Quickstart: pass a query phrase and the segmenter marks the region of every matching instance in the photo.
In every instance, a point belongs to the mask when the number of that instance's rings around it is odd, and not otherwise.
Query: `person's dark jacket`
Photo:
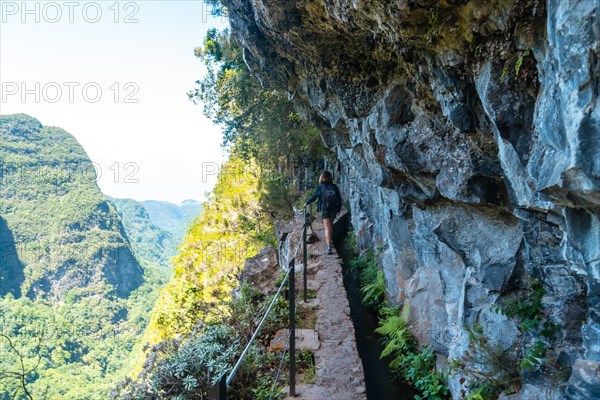
[[[337,195],[340,199],[340,209],[336,210],[335,210],[338,214],[341,208],[341,196],[340,191],[337,185],[332,183],[320,183],[316,189],[310,197],[306,202],[306,204],[310,204],[316,200],[318,200],[317,205],[317,211],[320,212],[322,211],[322,190],[326,185],[330,185],[334,187]]]

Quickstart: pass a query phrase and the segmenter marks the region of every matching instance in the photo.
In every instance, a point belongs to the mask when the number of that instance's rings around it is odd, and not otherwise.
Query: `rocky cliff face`
[[[547,357],[567,369],[567,385],[555,384],[549,370],[542,368],[521,375],[525,388],[516,398],[593,398],[600,395],[600,122],[599,83],[600,3],[596,0],[510,1],[420,0],[372,1],[304,0],[285,2],[270,0],[226,0],[232,28],[244,46],[245,61],[263,83],[288,90],[305,116],[321,127],[324,141],[337,156],[336,172],[352,208],[352,219],[360,249],[379,248],[391,300],[410,303],[413,330],[421,341],[433,345],[441,357],[460,358],[469,344],[466,328],[480,322],[487,337],[504,348],[525,342],[514,321],[490,310],[491,306],[524,293],[530,277],[540,280],[546,292],[541,303],[549,319],[561,327],[549,346]],[[450,379],[454,397],[461,397],[460,375]]]

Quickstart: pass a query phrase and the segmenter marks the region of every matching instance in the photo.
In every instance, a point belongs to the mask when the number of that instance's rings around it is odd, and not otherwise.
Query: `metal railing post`
[[[221,377],[218,382],[214,384],[210,391],[208,395],[209,400],[226,400],[226,389],[227,385],[226,380],[227,375],[225,372]]]
[[[289,380],[289,397],[295,397],[295,375],[296,371],[295,360],[295,258],[293,258],[290,263],[289,284],[289,321],[290,325],[289,332],[290,330],[289,345],[289,371],[290,375]]]
[[[286,283],[287,278],[289,287],[289,324],[290,328],[289,349],[290,386],[289,393],[291,397],[295,397],[296,387],[295,342],[295,319],[296,315],[295,290],[295,264],[301,242],[298,242],[284,278],[253,334],[233,368],[229,374],[224,374],[211,388],[208,394],[209,400],[226,400],[226,394],[227,386],[231,384],[236,372],[241,365],[245,357],[249,351],[260,330],[274,306],[278,297],[284,288]],[[279,248],[278,262],[281,262],[281,242]],[[306,236],[307,223],[302,236]],[[306,220],[306,210],[305,212],[305,222]],[[282,356],[282,363],[284,358]]]
[[[308,220],[306,206],[304,208],[304,224],[302,233],[303,247],[303,280],[304,288],[303,299],[306,304],[307,301],[307,290],[308,292],[307,283],[307,262],[308,258],[307,251],[307,236]]]

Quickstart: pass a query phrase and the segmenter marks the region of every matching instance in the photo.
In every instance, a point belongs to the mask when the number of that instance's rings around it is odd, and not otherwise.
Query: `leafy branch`
[[[41,351],[43,339],[42,335],[37,335],[37,342],[34,348],[34,356],[36,359],[35,364],[31,367],[26,367],[26,361],[27,357],[20,351],[9,336],[3,333],[0,333],[0,338],[7,342],[10,351],[16,355],[18,362],[18,369],[15,371],[0,371],[0,380],[8,378],[16,379],[19,383],[19,387],[13,395],[17,394],[19,389],[23,391],[25,395],[28,399],[32,400],[34,399],[27,385],[28,378],[37,370],[42,360],[42,356]],[[47,387],[45,392],[43,395],[42,399],[46,399]]]

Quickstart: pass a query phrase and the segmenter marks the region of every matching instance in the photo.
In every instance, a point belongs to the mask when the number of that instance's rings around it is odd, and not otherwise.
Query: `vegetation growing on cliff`
[[[212,30],[207,33],[204,46],[196,51],[208,68],[208,74],[190,94],[190,98],[203,103],[206,114],[224,127],[224,144],[231,153],[230,159],[220,171],[217,184],[201,215],[191,227],[175,260],[173,280],[162,294],[153,316],[148,338],[153,342],[193,330],[194,326],[221,312],[221,306],[237,283],[235,274],[239,271],[245,259],[256,254],[262,246],[274,243],[272,224],[275,218],[291,217],[293,203],[298,197],[297,187],[293,183],[298,177],[298,165],[313,166],[325,150],[315,129],[301,123],[289,100],[280,93],[264,89],[246,68],[241,55],[241,48],[227,31],[219,32]]]
[[[327,154],[318,129],[303,122],[286,93],[272,89],[264,88],[258,80],[248,69],[243,59],[241,47],[228,30],[220,32],[213,29],[208,31],[203,47],[196,49],[196,54],[205,64],[208,70],[207,76],[201,81],[197,81],[197,87],[189,93],[190,99],[203,103],[205,114],[223,127],[223,144],[241,159],[255,163],[259,169],[258,181],[261,207],[273,218],[290,219],[293,204],[298,198],[298,190],[305,190],[307,182],[304,175],[307,170],[314,176],[318,161]]]
[[[119,389],[121,395],[138,393],[135,388],[147,379],[162,379],[164,365],[171,365],[173,360],[181,357],[180,350],[200,339],[209,325],[236,326],[235,333],[243,335],[239,339],[241,344],[249,339],[243,330],[253,330],[255,316],[248,315],[236,323],[238,302],[231,299],[232,290],[238,286],[238,276],[246,259],[257,254],[264,245],[275,244],[273,224],[275,218],[289,218],[292,214],[292,207],[298,196],[298,177],[305,174],[307,167],[313,169],[324,151],[318,131],[301,123],[289,100],[280,93],[264,89],[248,71],[241,57],[241,49],[227,31],[219,33],[213,30],[207,34],[203,49],[197,49],[198,55],[208,67],[208,75],[190,95],[193,100],[203,102],[207,115],[224,127],[224,146],[230,151],[230,157],[219,173],[217,183],[201,214],[191,226],[174,261],[172,280],[162,292],[154,310],[145,340],[157,346],[152,348],[137,380],[129,381]],[[191,373],[187,386],[180,375],[176,384],[198,396],[207,387],[190,385],[192,378],[199,380],[197,374]],[[259,381],[249,384],[253,391],[249,398],[257,398],[256,390],[261,391]],[[260,342],[268,343],[269,328]],[[239,322],[245,327],[240,333]],[[213,382],[218,375],[211,374]]]
[[[477,323],[467,330],[469,337],[469,347],[462,357],[454,360],[451,365],[454,371],[462,374],[465,378],[462,383],[465,391],[470,390],[473,399],[477,393],[483,398],[498,398],[501,393],[517,393],[523,384],[522,377],[529,373],[540,372],[554,377],[552,385],[562,386],[570,372],[568,367],[558,362],[558,356],[552,347],[558,342],[557,334],[559,327],[551,319],[543,304],[543,296],[547,293],[541,281],[532,278],[526,287],[518,293],[511,293],[492,306],[493,310],[504,315],[516,324],[520,333],[519,338],[506,350],[498,344],[492,344],[481,324]]]
[[[224,302],[230,298],[232,289],[237,286],[237,276],[246,258],[253,256],[266,244],[273,241],[272,224],[268,216],[261,208],[259,202],[258,176],[259,171],[257,166],[232,156],[220,172],[217,183],[200,216],[191,227],[180,248],[180,252],[174,259],[173,279],[161,293],[153,314],[147,337],[151,343],[170,338],[193,331],[195,326],[206,321],[215,320],[224,312]]]
[[[36,398],[105,399],[114,380],[124,375],[130,367],[130,355],[146,326],[157,290],[164,279],[156,265],[140,262],[133,254],[118,214],[96,185],[94,167],[84,151],[72,136],[59,128],[45,127],[33,118],[22,115],[0,116],[0,215],[0,259],[0,398]]]
[[[409,382],[423,397],[415,396],[419,399],[440,400],[450,397],[446,378],[441,372],[436,370],[436,355],[434,350],[428,346],[419,347],[408,326],[408,318],[409,306],[406,302],[401,313],[397,307],[391,307],[385,297],[386,293],[386,287],[384,275],[380,269],[377,255],[372,251],[368,251],[353,259],[351,263],[352,273],[356,274],[361,285],[362,299],[364,304],[377,311],[379,319],[379,326],[374,332],[380,335],[385,346],[380,357],[390,359],[389,366],[397,380]],[[347,244],[354,249],[354,238],[351,234]]]

